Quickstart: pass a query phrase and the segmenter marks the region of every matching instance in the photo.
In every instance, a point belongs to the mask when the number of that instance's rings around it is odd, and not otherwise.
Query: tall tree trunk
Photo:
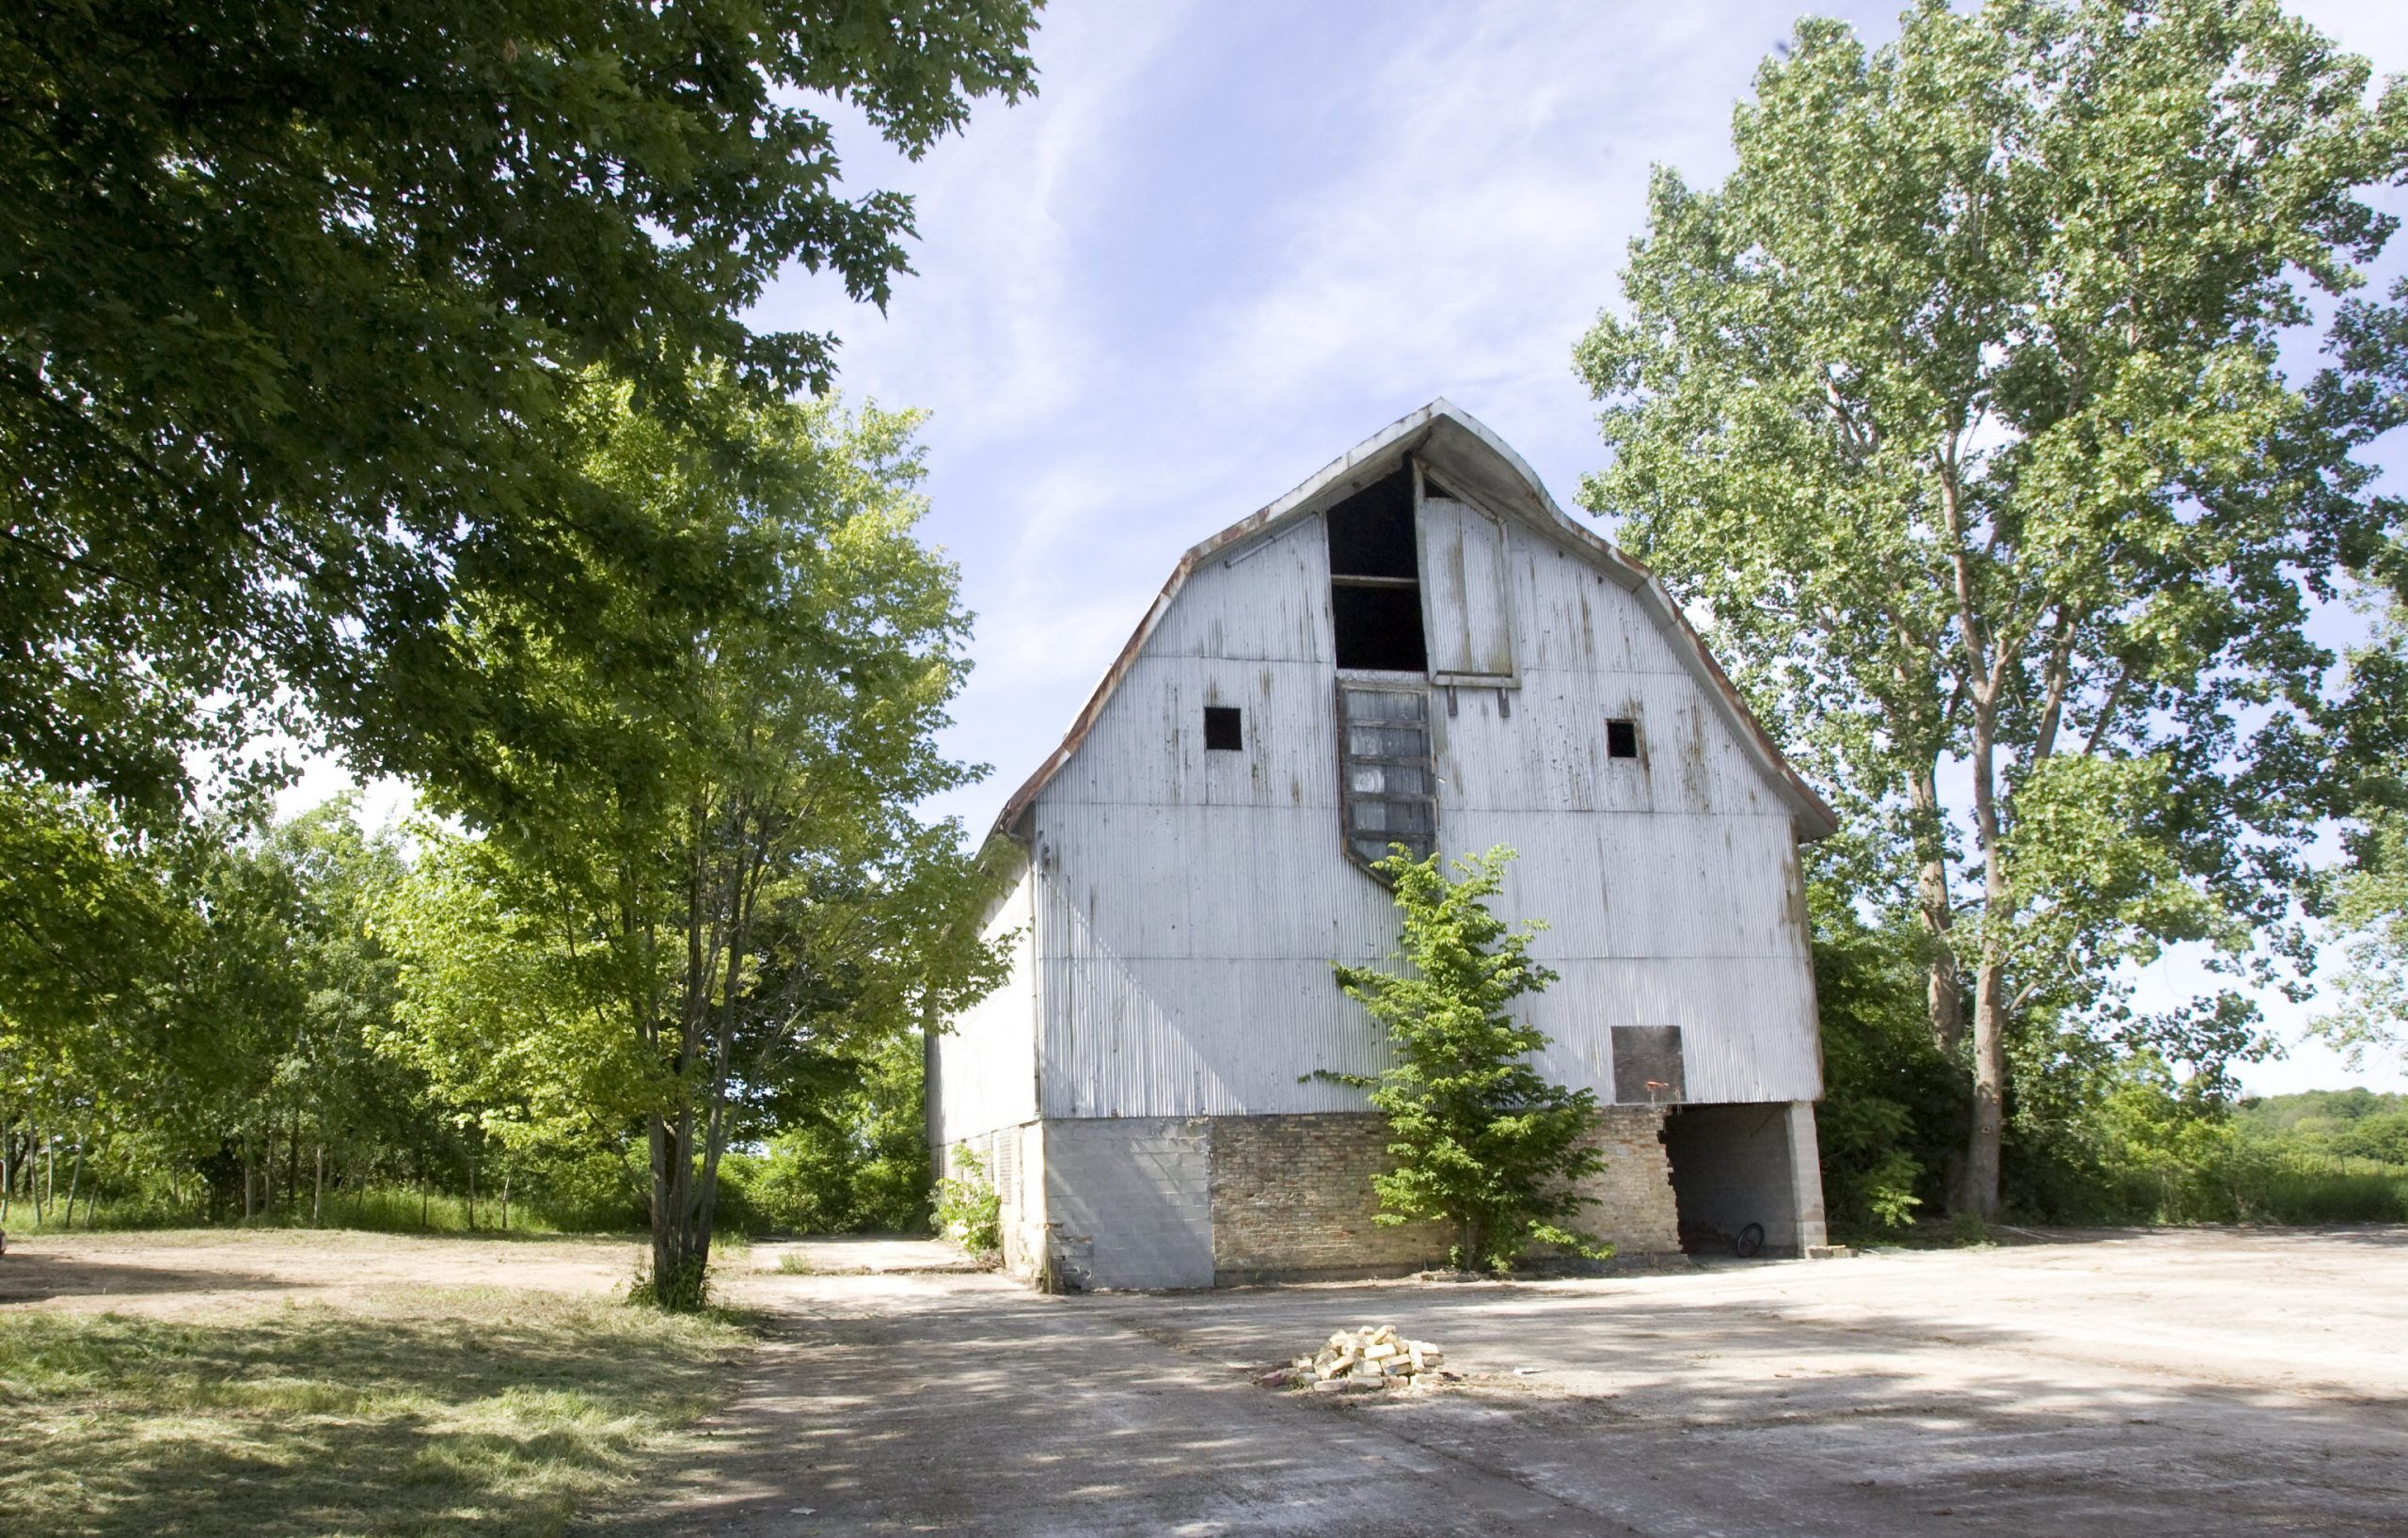
[[[316,1144],[314,1157],[314,1170],[310,1221],[312,1226],[318,1226],[321,1222],[325,1183],[325,1146],[322,1140]]]
[[[84,1161],[84,1138],[79,1131],[71,1160],[70,1188],[63,1212],[64,1227],[71,1229],[74,1224],[76,1199],[80,1185],[80,1175]]]
[[[505,1233],[510,1231],[511,1225],[510,1213],[510,1197],[511,1172],[506,1163],[500,1195],[501,1213],[500,1219],[501,1230]]]
[[[1928,766],[1914,775],[1909,786],[1913,820],[1918,907],[1925,936],[1927,1024],[1937,1051],[1953,1065],[1959,1058],[1965,1028],[1962,974],[1953,946],[1954,911],[1947,864],[1943,812],[1939,803],[1935,773]]]
[[[476,1207],[477,1196],[477,1158],[472,1145],[467,1152],[467,1229],[473,1233],[477,1228]]]
[[[1975,974],[1972,1030],[1972,1104],[1961,1205],[1988,1223],[1999,1216],[2004,1116],[2005,1006],[2002,926],[2008,921],[2010,905],[1995,780],[1995,713],[1989,701],[1976,702],[1972,757],[1975,824],[1981,847],[1984,887],[1983,925]]]

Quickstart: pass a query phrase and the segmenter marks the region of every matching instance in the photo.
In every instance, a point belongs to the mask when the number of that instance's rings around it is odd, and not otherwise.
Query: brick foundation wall
[[[1452,1236],[1436,1225],[1379,1226],[1371,1176],[1390,1166],[1384,1123],[1370,1113],[1213,1118],[1210,1123],[1212,1260],[1217,1279],[1224,1283],[1258,1278],[1401,1273],[1444,1262]],[[1607,1154],[1606,1167],[1583,1182],[1583,1230],[1613,1242],[1623,1256],[1677,1253],[1677,1219],[1668,1161],[1659,1135],[1664,1112],[1649,1106],[1605,1107],[1589,1140]]]
[[[1678,1220],[1670,1160],[1661,1137],[1666,1113],[1662,1108],[1640,1104],[1601,1107],[1596,1128],[1582,1140],[1586,1145],[1601,1149],[1607,1157],[1604,1167],[1579,1183],[1582,1204],[1573,1225],[1577,1230],[1613,1244],[1621,1257],[1679,1253]]]
[[[1370,1178],[1388,1166],[1384,1121],[1374,1115],[1343,1113],[1214,1118],[1212,1126],[1211,1197],[1213,1260],[1217,1278],[1225,1282],[1269,1276],[1285,1276],[1411,1271],[1444,1262],[1451,1238],[1435,1225],[1382,1226],[1372,1221],[1379,1208]]]

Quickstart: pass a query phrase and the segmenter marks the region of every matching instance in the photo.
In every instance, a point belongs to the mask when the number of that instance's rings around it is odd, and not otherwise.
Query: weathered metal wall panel
[[[1300,1077],[1319,1069],[1363,1073],[1384,1060],[1377,1028],[1331,981],[1330,961],[1380,959],[1395,933],[1387,893],[1341,854],[1326,568],[1317,519],[1192,575],[1072,759],[1038,796],[1033,822],[1042,955],[1042,1113],[1049,1117],[1166,1117],[1360,1109],[1360,1093]],[[1513,521],[1505,541],[1521,688],[1433,688],[1431,705],[1442,849],[1516,846],[1504,908],[1549,922],[1537,952],[1563,976],[1529,1012],[1554,1039],[1547,1070],[1610,1097],[1612,1025],[1680,1025],[1690,1101],[1792,1102],[1819,1094],[1819,1064],[1789,809],[1635,596],[1555,540]],[[1203,749],[1204,705],[1236,705],[1245,713],[1243,752]],[[1609,716],[1640,721],[1640,757],[1608,759],[1603,723]]]
[[[936,1038],[935,1129],[941,1147],[1034,1119],[1037,1114],[1037,989],[1039,974],[1034,928],[1037,880],[1024,861],[1011,888],[988,919],[981,932],[990,942],[1013,931],[1010,975],[990,994],[951,1022],[951,1030]]]
[[[1515,674],[1506,534],[1501,521],[1463,502],[1432,499],[1421,503],[1419,525],[1421,587],[1424,597],[1429,669],[1438,681],[1506,681]]]

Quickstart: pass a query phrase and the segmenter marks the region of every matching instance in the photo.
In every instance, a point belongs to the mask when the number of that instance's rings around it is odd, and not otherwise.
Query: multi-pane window
[[[1392,844],[1402,844],[1419,860],[1435,849],[1435,805],[1427,690],[1417,688],[1361,687],[1342,682],[1339,690],[1340,745],[1341,802],[1346,848],[1350,857],[1366,865],[1390,855]]]

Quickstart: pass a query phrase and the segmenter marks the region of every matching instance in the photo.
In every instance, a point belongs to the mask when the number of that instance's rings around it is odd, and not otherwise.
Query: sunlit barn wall
[[[1319,517],[1307,517],[1262,544],[1202,563],[1180,591],[1076,753],[1038,797],[1033,822],[1045,1117],[1161,1117],[1361,1109],[1360,1092],[1298,1077],[1319,1068],[1363,1073],[1383,1060],[1376,1027],[1331,981],[1330,960],[1382,958],[1395,932],[1387,894],[1341,855],[1326,558]],[[1563,978],[1529,1007],[1554,1040],[1546,1070],[1611,1098],[1611,1025],[1681,1025],[1689,1101],[1809,1101],[1820,1093],[1813,1004],[1789,811],[1637,599],[1557,539],[1509,519],[1520,687],[1504,715],[1496,690],[1461,689],[1451,717],[1433,692],[1441,847],[1450,852],[1516,846],[1503,910],[1550,924],[1536,950]],[[1244,750],[1207,753],[1200,738],[1206,704],[1244,710]],[[1608,760],[1603,724],[1609,715],[1640,721],[1640,759]]]
[[[990,857],[1012,859],[1020,864],[1014,881],[983,924],[982,934],[990,943],[1012,933],[1011,972],[1006,981],[951,1023],[953,1029],[933,1039],[934,1073],[929,1089],[933,1140],[941,1150],[975,1135],[1035,1119],[1037,1101],[1037,975],[1034,906],[1037,884],[1025,861],[1011,845],[999,841],[990,847]]]

